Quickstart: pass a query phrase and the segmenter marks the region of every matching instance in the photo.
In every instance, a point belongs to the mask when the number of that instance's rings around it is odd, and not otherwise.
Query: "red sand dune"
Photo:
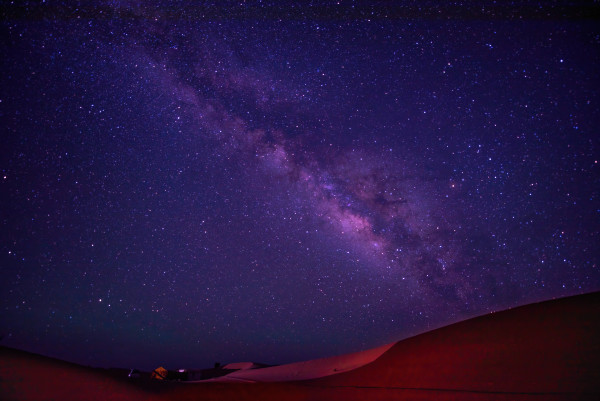
[[[225,382],[181,383],[150,382],[146,380],[128,381],[105,370],[88,368],[7,348],[0,349],[0,399],[6,400],[330,400],[600,400],[600,292],[530,305],[465,321],[398,342],[374,361],[351,371],[310,380],[267,383],[229,383]],[[332,367],[319,366],[316,361],[284,366],[313,366],[315,370],[326,371]],[[322,361],[336,360],[328,357]]]

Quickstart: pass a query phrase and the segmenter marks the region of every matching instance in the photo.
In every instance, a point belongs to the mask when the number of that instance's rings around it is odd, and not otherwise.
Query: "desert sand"
[[[391,344],[358,353],[253,370],[251,363],[230,364],[230,368],[241,369],[218,379],[193,383],[152,381],[147,379],[129,380],[123,371],[90,368],[46,357],[4,347],[0,349],[0,399],[5,400],[548,400],[600,400],[600,292],[528,305],[464,321]]]

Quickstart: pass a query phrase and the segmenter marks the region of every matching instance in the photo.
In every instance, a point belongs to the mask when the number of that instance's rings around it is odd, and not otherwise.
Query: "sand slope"
[[[350,371],[310,380],[254,383],[217,382],[207,383],[159,383],[140,380],[131,382],[102,369],[93,369],[15,350],[0,347],[0,400],[302,400],[589,400],[600,400],[600,292],[526,306],[465,321],[398,342],[387,350],[377,349],[365,354],[374,361]],[[280,378],[289,380],[289,372],[298,372],[314,377],[329,373],[337,365],[350,369],[353,361],[362,363],[366,360],[351,355],[287,365],[280,367]],[[254,380],[277,381],[276,371],[266,367]],[[263,369],[246,370],[254,374]]]
[[[319,378],[352,370],[370,363],[391,348],[395,344],[388,344],[383,346],[360,352],[332,357],[306,361],[259,369],[249,369],[241,370],[210,380],[220,382],[274,382],[303,380]],[[234,364],[228,364],[229,368],[237,366]]]
[[[409,389],[423,393],[428,391],[458,394],[467,392],[485,395],[505,395],[509,398],[520,395],[525,399],[569,399],[600,399],[600,292],[526,306],[465,321],[430,332],[399,342],[373,363],[350,372],[317,380],[312,384],[324,387],[346,386]]]

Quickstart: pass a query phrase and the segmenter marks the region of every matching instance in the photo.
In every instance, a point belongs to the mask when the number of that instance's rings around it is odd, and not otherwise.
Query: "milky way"
[[[598,250],[598,83],[600,31],[577,7],[508,8],[366,7],[342,1],[339,7],[294,7],[285,3],[232,6],[114,2],[93,8],[61,6],[8,8],[2,20],[3,44],[1,108],[3,124],[0,264],[4,279],[1,285],[1,343],[93,366],[197,367],[242,360],[282,363],[370,348],[469,317],[526,303],[600,289]]]
[[[198,119],[199,135],[204,134],[216,142],[217,150],[230,158],[259,169],[251,180],[261,180],[265,174],[279,176],[289,192],[309,206],[308,212],[324,230],[326,238],[343,243],[343,248],[359,260],[363,258],[378,277],[389,275],[395,280],[400,276],[409,277],[418,282],[436,270],[450,271],[460,253],[453,244],[444,244],[437,232],[451,230],[447,219],[432,215],[431,209],[440,209],[438,202],[434,200],[436,188],[405,170],[413,169],[413,161],[394,156],[393,149],[384,149],[382,160],[373,152],[363,151],[359,145],[348,150],[319,139],[317,132],[304,132],[301,137],[288,138],[283,130],[270,127],[251,129],[243,117],[244,113],[233,114],[217,99],[202,99],[193,87],[186,84],[163,63],[164,76],[158,78],[168,96],[174,96],[173,102],[182,101],[191,105]],[[217,65],[229,66],[239,64],[232,56],[219,55],[221,61],[207,66],[203,64],[194,66],[194,77],[209,77],[210,84],[232,96],[263,110],[273,109],[285,99],[290,113],[294,113],[302,106],[293,97],[293,90],[288,90],[282,82],[278,82],[278,96],[271,98],[264,92],[270,80],[244,70],[231,72]],[[219,58],[211,55],[212,49],[199,45],[208,60]],[[228,46],[217,40],[213,45],[220,48]],[[415,261],[424,258],[433,263],[420,264]],[[317,142],[307,149],[306,141]],[[177,64],[179,60],[168,60],[169,63]]]

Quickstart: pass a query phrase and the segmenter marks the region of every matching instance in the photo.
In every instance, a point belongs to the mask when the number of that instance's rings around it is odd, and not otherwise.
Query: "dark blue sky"
[[[207,367],[215,361],[289,362],[374,347],[465,318],[521,304],[600,289],[598,172],[600,37],[597,6],[521,2],[504,8],[484,1],[480,7],[415,3],[365,6],[344,0],[326,6],[293,6],[284,2],[223,6],[178,2],[156,5],[132,1],[98,6],[2,6],[0,194],[0,333],[3,344],[94,366]]]

